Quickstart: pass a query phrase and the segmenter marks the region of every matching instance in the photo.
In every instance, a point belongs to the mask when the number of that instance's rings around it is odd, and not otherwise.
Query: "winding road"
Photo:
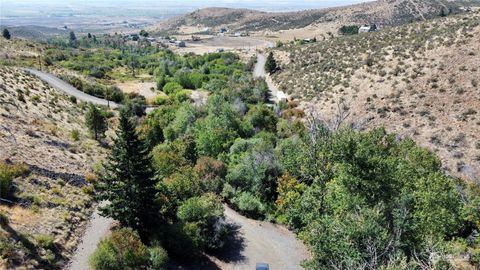
[[[40,71],[35,69],[29,68],[24,68],[24,70],[44,81],[50,85],[58,90],[62,91],[69,95],[73,96],[82,101],[89,102],[97,105],[110,106],[110,108],[116,108],[120,106],[118,104],[108,100],[89,95],[77,89],[71,85],[52,74]]]

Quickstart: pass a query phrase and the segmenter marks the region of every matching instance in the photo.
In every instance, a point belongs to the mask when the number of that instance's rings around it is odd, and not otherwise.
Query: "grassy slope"
[[[348,37],[341,37],[303,46],[288,46],[274,51],[281,64],[282,70],[274,75],[274,80],[281,89],[302,100],[305,108],[313,107],[329,118],[337,112],[337,103],[343,99],[350,109],[350,119],[356,126],[365,127],[385,126],[391,131],[396,132],[403,136],[412,136],[423,146],[427,146],[439,155],[447,168],[452,174],[469,178],[479,177],[480,169],[480,108],[479,89],[480,67],[480,12],[443,18],[396,28],[385,29],[379,32]]]
[[[15,204],[0,204],[0,210],[7,214],[10,221],[9,225],[0,227],[1,241],[8,243],[13,250],[7,254],[6,258],[0,259],[0,267],[9,269],[23,266],[29,269],[37,268],[54,269],[64,264],[75,247],[80,233],[91,211],[90,197],[85,193],[89,190],[85,183],[85,175],[89,173],[94,162],[103,156],[103,152],[96,143],[89,139],[83,120],[84,111],[79,104],[73,104],[68,97],[51,88],[32,76],[12,67],[0,67],[0,150],[0,161],[8,161],[16,164],[25,163],[29,165],[30,169],[27,175],[14,179],[12,193],[7,197]],[[79,140],[74,140],[71,135],[72,130],[78,130]],[[46,239],[54,242],[49,248]]]

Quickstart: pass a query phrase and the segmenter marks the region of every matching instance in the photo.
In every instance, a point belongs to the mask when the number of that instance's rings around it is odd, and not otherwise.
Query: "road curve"
[[[69,95],[73,96],[82,101],[89,102],[98,105],[110,106],[110,108],[116,108],[120,106],[118,104],[110,101],[87,94],[77,89],[71,85],[52,74],[40,71],[35,69],[29,68],[24,68],[24,70],[46,82],[53,87],[64,92]]]
[[[266,57],[263,53],[258,53],[257,56],[257,61],[253,71],[253,77],[258,78],[264,78],[267,84],[270,91],[272,97],[271,100],[272,101],[276,103],[287,98],[286,94],[282,91],[280,91],[276,85],[273,82],[270,76],[265,72]]]
[[[295,235],[284,227],[267,222],[250,219],[245,217],[225,206],[225,215],[228,222],[238,226],[238,233],[243,239],[243,250],[239,253],[243,259],[226,265],[220,264],[220,268],[226,270],[246,270],[255,269],[256,263],[260,262],[269,263],[270,269],[281,270],[293,270],[302,269],[301,262],[309,258],[309,252],[302,242],[296,239]]]

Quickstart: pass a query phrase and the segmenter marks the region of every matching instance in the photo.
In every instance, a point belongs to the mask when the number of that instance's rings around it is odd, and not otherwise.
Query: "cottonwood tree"
[[[125,108],[120,112],[119,126],[116,132],[117,137],[114,142],[113,150],[106,164],[106,173],[101,177],[101,181],[97,186],[98,192],[96,196],[98,200],[109,202],[106,206],[100,208],[101,214],[119,221],[121,225],[133,228],[139,231],[143,239],[152,227],[152,226],[157,225],[158,209],[155,202],[155,183],[151,166],[151,161],[144,143],[138,136],[135,130],[135,126],[132,113],[129,109]]]
[[[93,135],[95,139],[96,140],[97,140],[101,139],[108,128],[106,118],[103,112],[96,107],[95,105],[91,104],[90,104],[88,108],[88,110],[85,116],[85,121],[88,128]]]

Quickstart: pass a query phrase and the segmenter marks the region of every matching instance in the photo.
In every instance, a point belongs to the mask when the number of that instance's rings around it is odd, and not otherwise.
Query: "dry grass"
[[[89,139],[83,122],[84,104],[71,102],[68,97],[53,89],[36,78],[16,68],[0,67],[0,74],[0,161],[15,164],[28,164],[29,172],[15,178],[7,199],[13,203],[2,203],[0,210],[6,213],[10,221],[7,227],[0,228],[0,241],[8,241],[14,248],[0,262],[0,268],[9,268],[25,267],[29,269],[50,268],[54,265],[59,266],[64,264],[75,247],[86,221],[90,215],[92,203],[90,197],[83,193],[84,175],[92,170],[91,166],[105,154],[94,140]],[[47,248],[36,239],[52,238],[55,247]],[[71,135],[72,130],[78,130],[78,141],[74,140]]]

